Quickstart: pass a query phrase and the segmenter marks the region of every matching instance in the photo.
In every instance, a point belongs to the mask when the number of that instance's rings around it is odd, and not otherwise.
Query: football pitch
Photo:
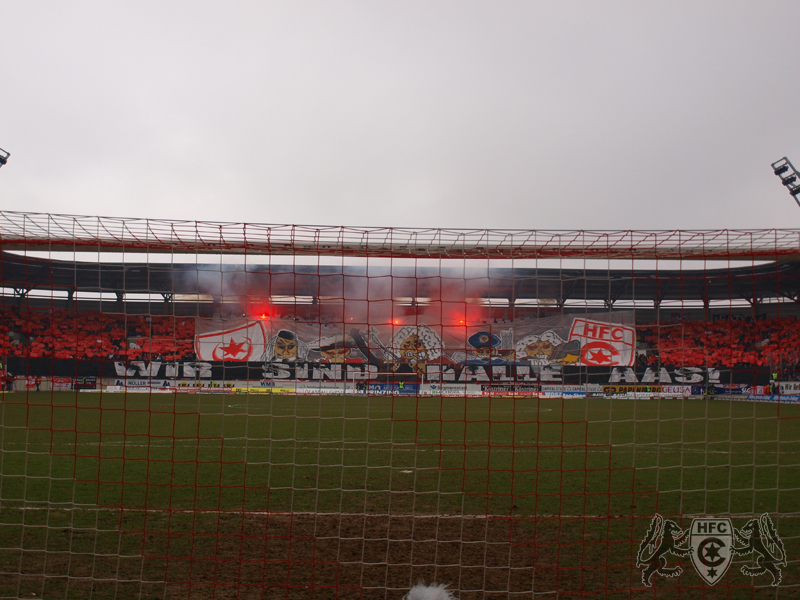
[[[630,588],[642,588],[635,565],[638,546],[655,512],[688,525],[694,515],[730,516],[739,527],[747,516],[771,513],[791,561],[783,576],[786,593],[797,592],[800,550],[800,406],[699,399],[665,400],[244,395],[132,394],[45,392],[3,394],[0,481],[0,597],[37,596],[54,597],[165,597],[164,582],[174,584],[166,596],[220,597],[235,588],[240,597],[270,597],[263,590],[278,590],[284,598],[304,580],[317,589],[316,597],[383,597],[387,589],[405,589],[420,576],[455,582],[461,598],[482,597],[489,590],[577,593],[583,589],[629,598]],[[745,595],[755,582],[733,566],[728,583]],[[704,593],[702,583],[688,567],[679,584]],[[662,579],[656,585],[677,592],[678,580]]]

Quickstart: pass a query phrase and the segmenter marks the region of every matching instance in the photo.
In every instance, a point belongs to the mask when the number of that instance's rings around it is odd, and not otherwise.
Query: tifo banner
[[[569,337],[570,343],[577,341],[580,345],[580,360],[583,365],[590,366],[633,366],[636,356],[636,335],[635,328],[622,325],[579,318],[574,318]]]
[[[228,361],[243,362],[261,359],[265,351],[265,326],[263,321],[232,320],[218,321],[197,318],[196,322],[195,351],[198,359],[204,361]]]
[[[305,323],[292,320],[272,319],[263,321],[266,341],[263,355],[265,379],[367,381],[389,376],[409,381],[468,383],[552,381],[552,373],[563,366],[622,367],[633,365],[636,357],[636,339],[633,312],[607,312],[574,317],[570,315],[477,325],[431,325],[398,319],[388,324],[357,325]],[[198,358],[209,356],[209,352],[225,353],[235,331],[254,331],[255,327],[249,323],[245,329],[216,325],[214,331],[198,334],[198,349],[203,343],[203,354],[198,350]]]

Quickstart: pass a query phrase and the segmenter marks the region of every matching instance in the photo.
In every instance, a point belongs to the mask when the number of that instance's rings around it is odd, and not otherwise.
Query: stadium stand
[[[789,365],[793,371],[797,362],[800,345],[800,323],[794,317],[757,320],[752,322],[739,320],[719,320],[712,322],[695,322],[667,325],[652,323],[639,326],[643,341],[658,350],[648,357],[648,364],[658,363],[673,365],[690,364],[732,368],[750,366],[760,366]]]
[[[0,311],[0,334],[0,348],[5,356],[27,356],[33,358],[50,357],[60,359],[130,359],[135,360],[144,357],[157,357],[169,360],[178,360],[191,357],[193,353],[195,321],[184,317],[107,314],[96,311],[78,311],[61,309],[39,310],[29,310],[16,308],[5,308]]]
[[[192,358],[194,351],[195,319],[180,316],[111,314],[98,311],[80,311],[61,309],[32,309],[0,308],[0,351],[7,356],[27,356],[32,358],[136,360],[150,357],[165,360],[180,360]],[[702,365],[731,368],[751,366],[767,367],[783,364],[794,369],[800,355],[800,323],[794,317],[754,320],[733,320],[701,321],[673,324],[645,323],[637,326],[641,340],[654,350],[646,355],[646,364],[685,365]]]

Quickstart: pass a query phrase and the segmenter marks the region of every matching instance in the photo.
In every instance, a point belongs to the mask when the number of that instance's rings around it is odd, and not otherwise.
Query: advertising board
[[[783,395],[790,395],[788,394],[800,395],[800,381],[782,381],[778,383],[780,393]]]
[[[51,386],[54,391],[61,390],[59,391],[67,390],[71,390],[73,385],[73,379],[70,377],[54,376],[51,380]]]
[[[796,395],[786,395],[764,394],[749,394],[746,399],[749,401],[760,402],[789,403],[798,403],[800,400],[800,396]]]
[[[489,397],[495,396],[506,397],[535,397],[539,395],[539,386],[533,385],[515,385],[481,385],[481,395]]]
[[[604,396],[611,397],[619,397],[633,399],[660,398],[667,398],[688,397],[694,393],[693,387],[686,385],[611,385],[602,387],[602,392]]]
[[[76,378],[73,385],[74,389],[79,390],[93,390],[97,389],[97,378],[94,376],[83,376],[85,377]]]

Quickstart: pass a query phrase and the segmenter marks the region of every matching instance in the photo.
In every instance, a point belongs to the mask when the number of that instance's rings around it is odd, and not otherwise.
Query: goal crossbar
[[[370,228],[142,219],[130,219],[0,211],[0,246],[6,250],[45,251],[128,252],[206,254],[315,255],[366,257],[468,259],[544,259],[575,258],[665,260],[800,260],[800,229],[615,231],[409,228]]]

